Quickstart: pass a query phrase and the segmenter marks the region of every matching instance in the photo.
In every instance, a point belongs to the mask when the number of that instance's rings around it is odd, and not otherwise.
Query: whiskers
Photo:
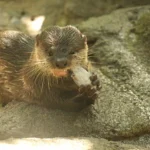
[[[88,60],[91,64],[96,65],[102,65],[102,63],[92,60],[92,57],[94,60],[95,55],[93,55],[99,53],[97,52],[92,52],[88,54],[88,59],[90,60]],[[86,56],[84,55],[76,55],[78,65],[79,64],[83,64],[83,60],[87,59],[86,58]],[[76,64],[75,63],[75,65],[76,65]]]
[[[44,65],[45,63],[45,61],[41,60],[43,61],[32,61],[32,66],[35,67],[38,65]],[[31,66],[31,64],[27,63],[26,66]]]
[[[52,77],[52,75],[50,71],[50,66],[44,61],[46,60],[34,61],[32,60],[30,61],[26,64],[25,65],[23,69],[22,70],[22,74],[24,75],[25,79],[26,80],[30,82],[28,83],[31,83],[32,88],[39,90],[40,93],[44,93],[42,92],[44,91],[48,93],[49,90],[50,92],[50,90],[52,86],[52,85],[57,84],[58,84],[58,79],[54,77]]]

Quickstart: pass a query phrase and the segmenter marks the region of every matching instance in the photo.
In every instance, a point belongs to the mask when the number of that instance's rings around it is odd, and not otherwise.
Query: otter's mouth
[[[58,77],[66,77],[68,74],[68,70],[66,69],[52,69],[51,71],[53,75],[53,76]]]

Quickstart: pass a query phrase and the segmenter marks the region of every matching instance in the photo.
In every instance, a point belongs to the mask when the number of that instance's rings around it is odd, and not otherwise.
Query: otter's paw
[[[97,98],[98,96],[98,91],[100,90],[101,86],[100,87],[100,82],[97,75],[93,73],[92,73],[90,77],[91,83],[90,85],[81,85],[79,88],[80,95],[81,94],[85,95],[89,98],[92,98],[93,100]]]

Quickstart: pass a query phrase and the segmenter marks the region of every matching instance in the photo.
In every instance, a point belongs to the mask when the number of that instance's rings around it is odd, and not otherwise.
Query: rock
[[[34,29],[31,31],[32,25],[33,27],[34,22],[32,22],[32,18],[42,16],[46,17],[44,22],[43,27],[46,27],[50,25],[59,25],[76,24],[91,17],[96,17],[102,15],[107,14],[113,11],[114,10],[121,8],[130,7],[141,5],[145,5],[150,4],[149,0],[136,1],[138,0],[111,0],[107,1],[103,0],[97,0],[93,1],[87,0],[79,1],[81,0],[46,0],[38,1],[30,0],[22,1],[12,0],[10,1],[0,1],[0,10],[1,14],[0,16],[2,19],[1,18],[0,27],[2,23],[2,28],[8,28],[20,30],[26,32],[30,35],[30,32],[34,32]],[[21,19],[24,15],[30,18],[27,21],[27,27],[22,25],[21,20],[23,19]],[[31,26],[31,29],[28,25],[28,22]],[[36,34],[32,33],[31,35]],[[36,26],[35,29],[36,31]]]
[[[145,44],[141,39],[146,38],[142,34],[149,35],[148,31],[150,23],[148,19],[145,19],[146,24],[140,21],[150,10],[150,6],[146,6],[144,7],[139,7],[124,9],[116,11],[109,15],[101,16],[103,17],[92,18],[78,26],[83,33],[87,35],[90,46],[91,54],[92,61],[98,61],[95,63],[99,69],[102,85],[102,89],[100,93],[99,99],[96,105],[90,110],[93,112],[88,115],[89,111],[79,114],[81,115],[78,119],[76,123],[78,127],[82,128],[84,126],[90,134],[99,135],[109,138],[114,138],[135,136],[150,132],[150,69],[149,60],[150,54]],[[139,27],[142,28],[142,26],[146,29],[138,32]],[[143,23],[145,25],[140,25]],[[149,42],[147,40],[146,44]]]
[[[71,69],[74,69],[72,70],[73,74],[71,76],[74,81],[76,84],[77,85],[79,86],[77,87],[83,86],[87,86],[92,84],[90,79],[91,73],[87,71],[83,68],[79,66],[77,66]]]
[[[125,144],[127,145],[117,142],[113,142],[102,139],[90,138],[55,138],[49,139],[29,138],[19,139],[15,139],[11,138],[13,139],[3,140],[5,141],[0,141],[0,147],[5,150],[5,149],[9,149],[14,150],[19,149],[23,146],[26,149],[40,150],[44,149],[46,150],[53,149],[62,150],[60,149],[71,150],[69,149],[76,150],[115,150],[147,150],[149,149],[133,145]]]
[[[11,137],[38,137],[42,138],[51,137],[61,137],[72,136],[76,136],[80,133],[78,131],[78,134],[76,128],[73,124],[75,119],[77,115],[76,113],[70,113],[64,112],[57,110],[48,110],[39,106],[30,104],[23,102],[15,102],[15,101],[10,103],[5,107],[0,109],[0,127],[1,125],[0,132],[0,139],[5,139]]]
[[[150,135],[148,134],[144,134],[146,135],[141,136],[128,139],[121,141],[122,143],[126,144],[130,144],[139,146],[143,147],[147,146],[145,147],[150,148]]]
[[[20,19],[21,24],[22,24],[26,26],[26,31],[27,29],[28,33],[30,33],[31,36],[35,36],[39,33],[40,33],[43,23],[45,19],[45,16],[39,16],[30,18],[32,17],[30,16],[25,16],[21,17],[21,21]]]
[[[150,2],[148,0],[137,2],[137,0],[132,0],[132,2],[129,0],[115,0],[117,1],[112,0],[108,1],[102,0],[94,0],[96,1],[86,0],[81,1],[79,0],[67,0],[67,1],[65,5],[65,15],[67,16],[68,20],[69,23],[74,24],[80,23],[80,22],[89,18],[90,17],[97,17],[102,15],[107,14],[113,11],[114,10],[121,8],[130,7],[141,5],[143,5],[150,4]]]

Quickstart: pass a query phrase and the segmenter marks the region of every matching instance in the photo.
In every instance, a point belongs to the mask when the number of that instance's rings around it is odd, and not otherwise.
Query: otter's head
[[[65,76],[67,75],[67,70],[70,69],[76,65],[85,66],[87,65],[87,54],[88,50],[87,46],[86,37],[76,28],[72,26],[61,27],[55,26],[54,27],[50,27],[44,30],[41,34],[37,35],[36,39],[35,50],[36,58],[39,62],[39,66],[46,71],[58,77]]]

